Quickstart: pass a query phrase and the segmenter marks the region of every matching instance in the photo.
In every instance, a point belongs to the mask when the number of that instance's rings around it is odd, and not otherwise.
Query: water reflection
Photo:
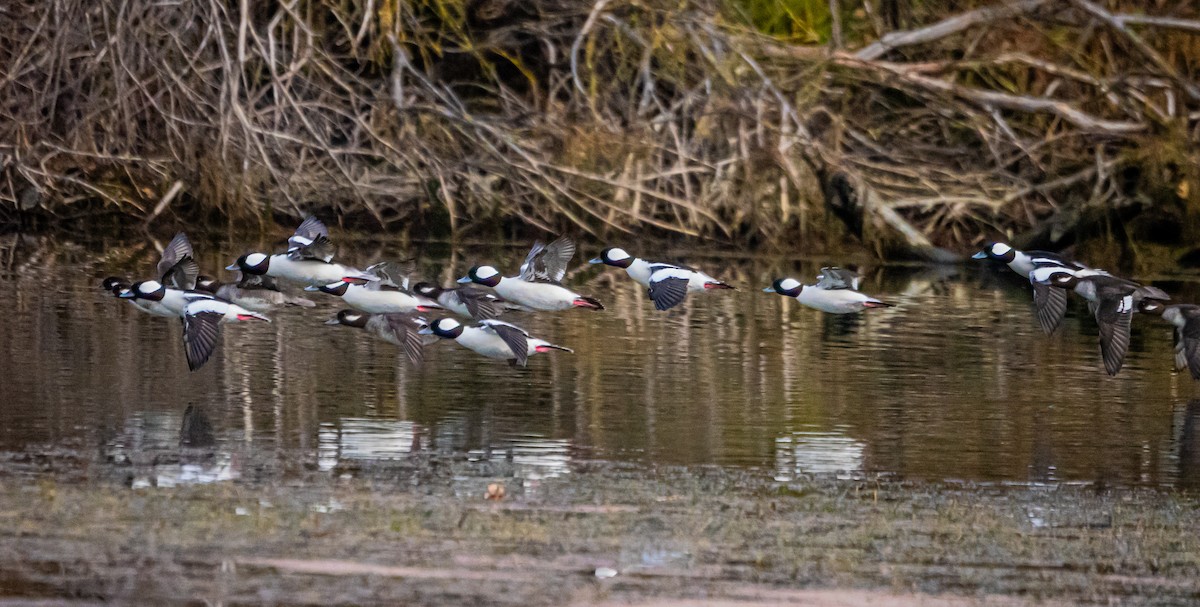
[[[908,478],[1035,482],[1083,481],[1193,487],[1200,484],[1195,383],[1170,369],[1170,334],[1165,325],[1138,318],[1127,367],[1114,379],[1100,370],[1094,327],[1083,306],[1073,307],[1060,333],[1046,338],[1034,326],[1027,288],[977,266],[864,268],[864,290],[898,305],[858,316],[825,316],[785,298],[755,292],[774,275],[813,276],[822,263],[697,259],[743,290],[701,295],[667,314],[656,312],[645,293],[620,272],[584,266],[567,280],[602,299],[609,310],[511,317],[528,329],[576,349],[577,354],[536,357],[527,369],[514,369],[447,344],[433,345],[420,369],[403,364],[394,346],[321,324],[339,304],[330,297],[315,310],[281,310],[270,324],[230,325],[214,361],[197,373],[188,373],[179,341],[179,322],[142,315],[95,288],[99,278],[126,269],[130,276],[153,265],[153,251],[25,246],[0,279],[0,299],[8,313],[0,322],[0,341],[21,346],[0,350],[7,399],[0,409],[0,451],[103,445],[101,456],[160,462],[151,483],[205,482],[238,476],[238,462],[248,453],[279,453],[279,459],[352,472],[361,462],[389,462],[427,453],[510,460],[530,479],[567,474],[578,460],[611,459],[660,464],[746,465],[783,479],[811,473],[886,472]],[[416,251],[425,277],[455,277],[476,259],[496,259],[515,269],[524,251],[514,248]],[[387,247],[342,252],[349,263],[401,256]],[[202,266],[214,269],[237,250],[203,252]],[[1180,283],[1179,300],[1195,300],[1195,283]]]

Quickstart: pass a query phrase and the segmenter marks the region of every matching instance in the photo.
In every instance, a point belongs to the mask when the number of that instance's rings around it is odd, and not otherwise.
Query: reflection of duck
[[[216,444],[212,425],[204,411],[200,406],[188,405],[184,411],[180,431],[180,445],[188,447],[207,447]]]
[[[1200,487],[1200,434],[1197,430],[1200,425],[1200,399],[1193,399],[1184,406],[1182,422],[1179,427],[1177,438],[1178,460],[1178,468],[1176,482],[1176,487],[1193,489]]]

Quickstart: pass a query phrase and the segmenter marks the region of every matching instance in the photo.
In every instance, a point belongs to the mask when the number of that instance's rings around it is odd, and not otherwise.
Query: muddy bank
[[[1193,495],[1145,490],[1109,490],[1092,486],[1009,486],[917,484],[888,479],[819,477],[784,483],[771,481],[762,471],[708,467],[652,468],[596,463],[575,464],[566,475],[540,479],[510,462],[428,458],[320,472],[276,453],[241,465],[248,474],[234,482],[153,487],[154,467],[203,460],[205,454],[185,450],[179,455],[141,463],[99,461],[78,452],[8,454],[0,466],[0,543],[0,604],[12,604],[17,597],[86,604],[137,601],[208,604],[678,604],[683,598],[712,604],[919,605],[1067,603],[1182,604],[1200,599],[1200,518]],[[503,499],[485,499],[491,484],[503,485]]]

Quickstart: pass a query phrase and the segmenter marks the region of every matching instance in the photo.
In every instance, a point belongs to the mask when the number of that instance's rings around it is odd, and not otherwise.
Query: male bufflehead
[[[289,250],[283,254],[269,255],[262,253],[250,253],[240,257],[225,269],[243,272],[248,275],[259,275],[279,278],[311,286],[319,286],[344,281],[359,285],[378,279],[374,276],[352,267],[333,262],[333,244],[329,241],[327,227],[313,216],[306,218],[289,240]]]
[[[681,303],[689,292],[698,292],[717,289],[734,289],[734,287],[694,268],[680,265],[660,262],[651,262],[634,257],[619,247],[611,247],[602,250],[598,257],[590,260],[590,264],[603,264],[624,269],[631,278],[648,289],[650,297],[658,310],[667,310]]]
[[[564,235],[548,245],[536,242],[527,257],[518,276],[505,278],[492,266],[485,265],[472,267],[466,276],[458,279],[459,283],[475,283],[493,288],[499,296],[508,301],[532,310],[555,311],[578,307],[600,310],[605,309],[598,300],[578,294],[562,286],[559,282],[565,274],[567,266],[575,251],[575,244]]]
[[[423,359],[423,348],[427,341],[420,331],[427,326],[424,319],[413,314],[395,313],[377,314],[365,313],[353,310],[340,310],[336,316],[326,321],[326,325],[339,325],[360,328],[379,338],[403,349],[411,364],[418,365]]]
[[[1089,307],[1094,315],[1100,331],[1099,338],[1102,357],[1106,372],[1111,376],[1116,375],[1121,368],[1130,343],[1130,330],[1132,315],[1144,300],[1169,301],[1169,296],[1157,287],[1141,285],[1132,281],[1112,276],[1101,271],[1089,270],[1076,270],[1060,267],[1043,267],[1034,269],[1030,274],[1030,281],[1035,284],[1073,290],[1089,302]]]
[[[1084,264],[1068,259],[1057,253],[1035,250],[1021,251],[1001,242],[988,243],[980,252],[973,255],[973,259],[989,259],[1005,264],[1015,272],[1030,281],[1033,290],[1036,318],[1040,327],[1045,334],[1050,335],[1057,329],[1065,315],[1068,304],[1068,295],[1066,290],[1058,289],[1031,279],[1031,273],[1038,268],[1056,267],[1072,270],[1092,270]]]
[[[789,297],[793,297],[803,305],[825,312],[835,314],[847,314],[860,312],[866,309],[892,307],[893,305],[856,291],[862,278],[855,272],[835,267],[823,267],[818,277],[818,282],[814,285],[805,285],[792,278],[777,279],[771,287],[764,288],[764,292],[772,292]]]
[[[1052,252],[1036,250],[1024,251],[1016,249],[1005,243],[999,242],[994,242],[986,244],[983,249],[972,256],[973,259],[989,259],[1005,264],[1015,272],[1025,278],[1037,267],[1051,265],[1080,270],[1089,268],[1084,265]]]
[[[493,319],[482,320],[475,326],[465,326],[451,318],[439,318],[420,332],[424,334],[432,334],[442,338],[452,339],[461,345],[486,357],[507,360],[513,365],[525,366],[529,356],[538,353],[547,352],[555,350],[569,352],[574,350],[533,337],[525,330],[509,323]]]
[[[220,324],[226,322],[251,321],[260,321],[271,322],[268,318],[258,313],[229,302],[210,298],[192,300],[185,307],[183,312],[185,353],[190,371],[195,371],[206,363],[215,349]]]
[[[164,249],[157,265],[159,281],[149,281],[180,291],[187,291],[195,288],[197,278],[199,274],[199,264],[194,260],[192,246],[185,233],[179,231]],[[157,298],[141,299],[134,296],[132,289],[134,285],[118,277],[107,277],[101,285],[114,296],[125,299],[141,311],[154,315],[166,317],[177,317],[180,313],[179,309],[170,308],[160,303]]]

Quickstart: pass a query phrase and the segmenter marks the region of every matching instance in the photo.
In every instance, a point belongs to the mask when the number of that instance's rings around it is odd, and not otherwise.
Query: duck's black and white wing
[[[416,271],[416,265],[415,258],[398,262],[381,262],[368,267],[364,271],[379,278],[379,286],[390,286],[405,290],[409,290],[411,277]]]
[[[1050,335],[1057,329],[1065,315],[1068,304],[1068,293],[1066,289],[1031,281],[1033,292],[1036,319],[1041,329],[1045,334]]]
[[[411,314],[397,313],[376,315],[372,320],[378,319],[383,324],[380,330],[388,332],[393,338],[395,343],[401,344],[403,350],[408,358],[414,365],[418,365],[422,362],[424,354],[423,348],[427,344],[426,337],[418,333],[424,325],[424,320]],[[431,337],[431,340],[436,340],[436,337]]]
[[[519,276],[521,280],[536,282],[548,282],[559,283],[565,275],[568,266],[575,253],[576,246],[572,239],[565,236],[561,236],[546,246],[539,242],[534,244],[521,267]]]
[[[192,245],[184,232],[178,232],[166,246],[163,251],[157,266],[157,272],[160,277],[164,277],[182,260],[186,258],[194,258],[194,253]]]
[[[853,290],[857,290],[861,281],[861,277],[858,273],[851,270],[835,267],[823,267],[817,277],[818,281],[816,287],[820,289],[831,290],[846,289]]]
[[[212,300],[200,300],[187,305],[183,318],[183,333],[185,353],[190,371],[196,371],[208,361],[215,349],[219,334],[219,324],[224,316],[224,311],[215,309]]]
[[[1130,294],[1102,297],[1096,308],[1096,319],[1100,332],[1100,346],[1106,372],[1110,375],[1116,375],[1121,368],[1130,343],[1130,332],[1131,320],[1134,307],[1134,297]]]
[[[479,321],[480,326],[500,337],[513,353],[517,365],[525,366],[528,358],[528,340],[529,334],[523,329],[509,323],[493,319]]]
[[[681,303],[687,295],[691,272],[681,268],[668,268],[654,272],[649,279],[649,296],[654,303],[657,310],[663,311],[674,307]]]
[[[185,233],[179,232],[172,239],[164,249],[157,266],[157,270],[162,283],[172,288],[183,290],[194,290],[200,271],[199,265],[195,260],[192,246]]]
[[[316,260],[330,263],[334,256],[333,246],[328,236],[328,231],[325,225],[314,216],[308,216],[288,240],[289,247],[287,253],[288,258],[294,260]]]
[[[477,320],[486,320],[495,318],[501,315],[504,311],[503,305],[490,293],[480,289],[465,286],[457,289],[453,292],[466,308],[471,317]]]

